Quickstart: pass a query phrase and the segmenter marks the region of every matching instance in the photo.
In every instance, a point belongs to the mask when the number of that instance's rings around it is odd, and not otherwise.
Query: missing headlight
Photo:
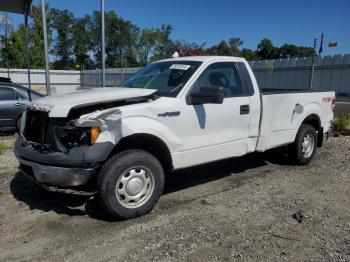
[[[75,147],[84,146],[88,146],[92,144],[91,137],[91,128],[85,127],[75,127],[68,125],[67,125],[63,127],[57,126],[55,128],[55,133],[59,141],[65,149],[70,149]]]

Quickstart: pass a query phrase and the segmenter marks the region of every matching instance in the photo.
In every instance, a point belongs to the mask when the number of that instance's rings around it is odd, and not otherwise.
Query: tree
[[[29,27],[29,41],[28,45],[29,53],[30,64],[32,68],[44,68],[44,48],[43,35],[41,15],[41,6],[32,6],[31,13],[31,17],[32,21]],[[8,42],[8,48],[2,48],[0,54],[2,58],[6,57],[9,61],[9,66],[15,68],[22,68],[26,67],[25,54],[25,29],[24,24],[20,24],[17,30],[15,30],[9,35]],[[48,42],[49,48],[52,41],[51,34],[50,26],[51,18],[51,14],[49,11],[47,16],[48,34]],[[2,38],[2,44],[5,39]],[[48,6],[46,6],[46,10],[48,10]]]
[[[32,20],[31,27],[29,33],[29,49],[30,63],[32,68],[44,68],[45,61],[44,50],[43,30],[42,26],[41,9],[41,5],[36,6],[34,5],[31,9],[31,16]],[[51,12],[47,12],[49,9],[47,4],[46,9],[47,14],[46,19],[47,28],[48,46],[49,51],[51,51],[50,49],[52,41],[52,35],[51,24],[52,16]],[[21,54],[24,55],[24,53]]]
[[[3,32],[3,36],[0,36],[0,47],[3,52],[1,52],[0,57],[0,66],[7,67],[9,67],[8,53],[9,43],[8,39],[10,34],[13,32],[14,28],[11,17],[10,19],[8,15],[8,14],[4,12],[0,12],[0,28],[1,28]]]
[[[207,53],[210,55],[226,56],[230,56],[231,54],[231,49],[227,43],[226,41],[222,40],[217,46],[213,46],[207,49]]]
[[[52,27],[56,32],[56,37],[54,43],[54,48],[52,53],[56,56],[56,60],[54,63],[54,69],[69,69],[73,68],[73,39],[74,17],[72,12],[65,10],[51,9],[52,17]],[[85,34],[82,31],[81,34]]]
[[[240,52],[239,47],[243,45],[243,40],[242,40],[238,37],[230,38],[228,44],[229,42],[229,45],[231,49],[231,55],[234,56],[239,56],[240,54]]]
[[[316,53],[314,49],[310,47],[304,47],[300,46],[302,47],[298,47],[300,51],[301,57],[310,57],[316,55]]]
[[[105,13],[106,46],[105,44],[106,58],[106,65],[109,67],[122,67],[129,66],[137,62],[135,52],[133,52],[137,42],[137,34],[139,29],[129,21],[124,20],[118,17],[114,11],[110,11]],[[91,47],[95,54],[95,59],[98,66],[101,62],[101,28],[100,23],[101,19],[100,12],[94,11],[91,20],[90,31],[91,29]]]
[[[91,22],[91,17],[88,15],[82,18],[76,18],[73,25],[72,32],[72,38],[73,52],[75,61],[74,61],[76,65],[80,65],[80,68],[88,69],[92,68],[93,62],[90,57],[89,53],[91,45],[90,41],[91,37],[91,33],[89,30],[89,25]]]
[[[171,53],[178,52],[178,53],[181,57],[184,56],[201,56],[206,55],[206,51],[203,47],[207,44],[205,43],[204,43],[200,45],[196,43],[190,43],[183,40],[182,41],[176,40],[178,41],[173,42],[171,48],[170,47]]]
[[[252,50],[247,48],[243,48],[240,54],[243,57],[247,60],[250,61],[254,60],[258,60],[258,56],[257,53]]]
[[[152,58],[152,60],[157,60],[161,59],[168,58],[172,55],[171,52],[172,41],[170,37],[170,36],[173,30],[172,26],[168,24],[167,25],[163,24],[160,29],[157,29],[158,36],[157,39],[155,46],[154,54]]]
[[[7,48],[4,44],[5,38],[2,38],[1,40],[3,48],[1,50],[1,57],[3,61],[7,61],[8,59],[8,64],[10,68],[25,68],[26,66],[25,55],[25,38],[24,40],[25,29],[24,24],[20,24],[17,30],[12,32],[9,36],[8,39],[8,43]]]
[[[150,55],[154,52],[155,45],[158,39],[159,35],[157,31],[153,29],[148,29],[146,28],[141,31],[141,35],[139,36],[138,43],[136,49],[137,54],[138,52],[138,59],[141,66],[145,66],[148,63]]]
[[[278,58],[279,56],[279,49],[275,47],[270,39],[265,38],[261,40],[257,47],[257,53],[260,59],[271,59]]]

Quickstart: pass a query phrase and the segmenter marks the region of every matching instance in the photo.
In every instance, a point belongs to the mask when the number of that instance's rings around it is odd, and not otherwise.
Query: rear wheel
[[[154,156],[143,150],[129,150],[117,154],[110,158],[103,167],[100,172],[98,180],[98,187],[100,199],[106,210],[113,216],[125,219],[139,216],[149,212],[158,201],[162,193],[164,185],[164,174],[163,169],[160,163]]]
[[[289,155],[294,158],[294,160],[298,163],[296,164],[305,165],[307,164],[311,161],[315,154],[317,146],[317,134],[315,129],[313,126],[306,124],[302,124],[298,132],[294,143],[289,146]]]

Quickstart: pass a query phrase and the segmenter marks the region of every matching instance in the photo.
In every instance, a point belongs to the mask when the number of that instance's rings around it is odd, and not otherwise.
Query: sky
[[[251,0],[179,0],[175,1],[163,0],[105,0],[105,11],[114,10],[119,16],[132,22],[141,28],[156,28],[164,24],[170,24],[175,28],[171,38],[200,44],[205,43],[207,47],[217,44],[220,40],[227,40],[232,37],[240,37],[244,42],[244,47],[256,50],[257,45],[262,38],[270,38],[276,47],[288,43],[312,47],[314,38],[320,39],[321,34],[324,33],[324,48],[323,55],[341,54],[350,53],[350,0]],[[94,10],[100,10],[100,0],[45,0],[50,7],[69,10],[79,17],[89,14]],[[22,22],[22,17],[18,15],[10,15],[15,23]],[[338,41],[338,48],[328,48],[328,43]],[[39,4],[41,0],[34,0],[33,4]]]

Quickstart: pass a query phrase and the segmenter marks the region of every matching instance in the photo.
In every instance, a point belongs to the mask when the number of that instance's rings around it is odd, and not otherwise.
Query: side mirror
[[[223,103],[224,95],[224,88],[222,87],[201,87],[199,91],[200,92],[191,92],[190,95],[190,104],[194,105],[203,104],[221,104]]]

